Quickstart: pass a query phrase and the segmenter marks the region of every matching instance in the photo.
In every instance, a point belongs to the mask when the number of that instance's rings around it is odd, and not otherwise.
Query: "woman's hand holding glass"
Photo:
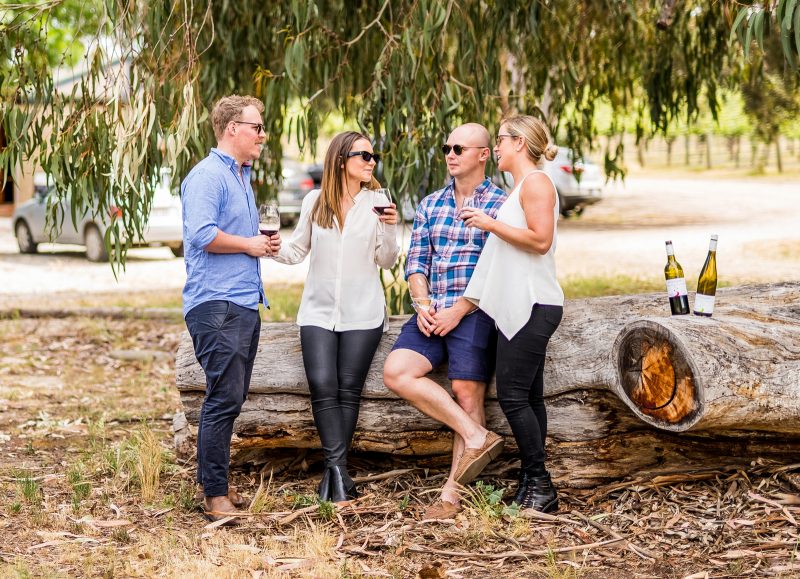
[[[378,216],[379,221],[383,224],[397,225],[398,220],[398,215],[396,209],[396,205],[392,201],[392,197],[388,188],[380,188],[373,191],[373,210]]]
[[[465,207],[460,211],[460,216],[464,221],[466,226],[476,228],[485,231],[489,231],[495,220],[478,207]]]

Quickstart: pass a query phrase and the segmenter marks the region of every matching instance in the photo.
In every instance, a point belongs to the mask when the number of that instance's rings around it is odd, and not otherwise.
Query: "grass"
[[[163,466],[163,450],[160,442],[149,426],[144,425],[134,438],[133,451],[131,458],[135,467],[143,503],[153,503],[158,490]]]

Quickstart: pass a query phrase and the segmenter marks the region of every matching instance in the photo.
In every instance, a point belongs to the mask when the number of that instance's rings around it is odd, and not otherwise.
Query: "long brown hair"
[[[335,136],[328,147],[324,161],[323,174],[321,184],[321,192],[312,210],[312,221],[325,229],[334,227],[334,216],[340,225],[344,222],[341,210],[341,199],[344,194],[343,186],[344,166],[348,160],[347,155],[355,142],[361,139],[370,141],[365,135],[354,131],[346,131]],[[381,186],[373,176],[370,183],[361,183],[362,187],[376,189]]]

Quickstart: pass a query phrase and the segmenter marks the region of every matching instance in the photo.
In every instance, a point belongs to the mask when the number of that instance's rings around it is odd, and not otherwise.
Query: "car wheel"
[[[15,230],[16,237],[18,244],[20,253],[27,254],[32,254],[37,253],[38,248],[38,244],[33,241],[32,235],[29,227],[24,220],[21,220],[16,223]]]
[[[84,243],[86,247],[86,253],[88,261],[97,262],[103,262],[108,261],[108,253],[106,249],[103,237],[96,225],[91,224],[86,228],[84,236]]]
[[[184,247],[183,243],[178,244],[180,245],[176,245],[170,246],[170,249],[175,257],[184,257]]]

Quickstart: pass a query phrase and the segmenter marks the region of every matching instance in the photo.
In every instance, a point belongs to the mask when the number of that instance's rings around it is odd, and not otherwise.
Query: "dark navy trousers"
[[[258,311],[241,307],[229,301],[215,300],[199,304],[187,313],[185,321],[193,342],[196,357],[206,375],[206,391],[200,414],[197,441],[197,479],[207,497],[224,496],[228,494],[228,480],[230,457],[230,444],[234,423],[247,396],[259,339],[261,321]]]

